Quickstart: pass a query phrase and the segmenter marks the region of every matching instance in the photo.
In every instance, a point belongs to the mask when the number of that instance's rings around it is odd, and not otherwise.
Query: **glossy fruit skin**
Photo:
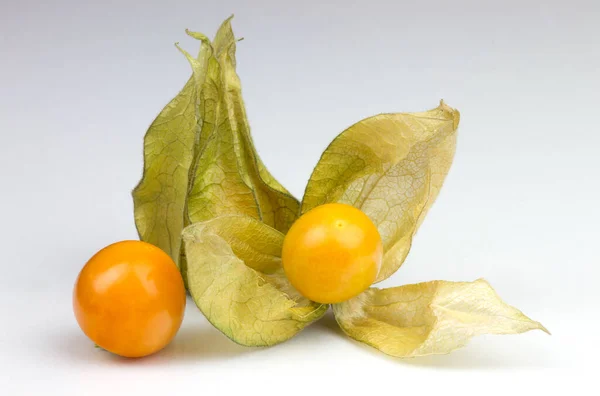
[[[367,289],[375,280],[381,266],[383,248],[380,236],[377,229],[370,219],[360,210],[345,204],[334,203],[319,206],[302,215],[292,226],[284,240],[282,255],[283,266],[287,277],[291,283],[302,295],[311,300],[322,303],[337,303],[350,299]]]
[[[173,260],[164,252],[156,246],[140,241],[121,241],[108,246],[96,253],[85,265],[78,276],[73,293],[73,309],[79,325],[85,334],[100,347],[115,354],[126,357],[142,357],[156,352],[163,348],[173,339],[179,328],[183,319],[186,302],[186,293],[181,275]]]

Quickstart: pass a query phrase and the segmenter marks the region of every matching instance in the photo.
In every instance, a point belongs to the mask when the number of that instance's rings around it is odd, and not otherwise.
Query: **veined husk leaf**
[[[281,185],[268,170],[257,153],[251,137],[249,125],[247,119],[243,100],[241,94],[241,86],[239,78],[235,72],[235,68],[237,64],[235,53],[236,47],[235,43],[236,39],[231,27],[231,19],[234,17],[232,16],[222,23],[214,39],[214,46],[217,59],[220,59],[223,51],[228,50],[228,57],[232,71],[232,78],[237,86],[233,95],[238,101],[239,112],[242,116],[243,129],[240,130],[245,134],[252,153],[254,153],[258,166],[259,173],[264,182],[273,189],[287,195],[292,195],[282,184]],[[294,198],[293,202],[291,206],[297,212],[299,209],[299,202]]]
[[[378,349],[387,354],[398,357],[412,357],[435,354],[446,354],[465,345],[471,337],[483,334],[516,334],[536,329],[548,332],[540,323],[532,320],[515,308],[503,302],[486,280],[481,279],[471,282],[433,281],[385,289],[372,288],[350,300],[333,306],[336,319],[343,331],[352,338]]]
[[[177,95],[160,113],[149,128],[144,138],[144,167],[142,179],[133,191],[135,224],[141,240],[154,244],[166,252],[178,264],[181,244],[181,231],[185,224],[185,211],[190,174],[196,145],[198,124],[197,109],[200,102],[201,92],[195,76],[192,76],[181,91]],[[200,58],[206,47],[202,46]]]
[[[362,120],[338,135],[325,151],[313,172],[306,189],[302,204],[302,213],[322,204],[333,202],[339,202],[353,205],[367,214],[377,227],[384,245],[384,256],[381,270],[376,281],[384,280],[394,273],[402,264],[410,248],[413,235],[436,198],[450,167],[455,151],[459,112],[442,103],[436,109],[419,113],[382,114]]]
[[[214,60],[219,70],[219,81],[215,83],[219,94],[213,132],[200,152],[196,165],[195,176],[188,196],[188,215],[191,223],[207,220],[225,214],[243,214],[254,217],[283,232],[287,231],[297,216],[299,204],[268,172],[259,160],[252,140],[241,93],[241,85],[235,69],[235,48],[236,42],[228,20],[221,28],[215,40]]]
[[[194,173],[188,194],[187,211],[187,219],[190,224],[204,221],[227,214],[240,214],[253,217],[282,232],[286,232],[296,218],[299,210],[299,203],[267,170],[260,160],[253,144],[241,94],[241,85],[235,69],[235,49],[236,41],[228,18],[220,28],[214,40],[215,44],[209,62],[209,70],[216,69],[204,91],[213,93],[214,111],[210,111],[210,123],[207,132],[202,132],[200,137],[206,137],[200,145],[194,165]],[[187,283],[187,264],[182,260],[181,271]],[[197,33],[189,32],[191,36],[202,40],[203,36]]]
[[[193,75],[178,96],[169,103],[150,127],[145,137],[144,154],[145,164],[142,180],[133,192],[136,224],[141,239],[154,244],[166,251],[180,266],[185,279],[185,257],[181,249],[181,232],[184,227],[194,222],[207,220],[223,214],[242,214],[254,217],[285,233],[298,215],[299,203],[268,171],[258,156],[251,138],[241,94],[240,84],[235,69],[235,40],[229,19],[222,24],[212,44],[204,34],[186,31],[189,35],[201,41],[200,55],[195,58],[180,48],[192,67]]]
[[[183,235],[188,266],[188,289],[197,306],[212,324],[235,342],[248,346],[269,346],[288,340],[312,322],[323,316],[327,309],[327,305],[311,302],[300,295],[285,278],[281,264],[281,252],[284,235],[275,229],[250,216],[226,215],[203,222],[193,224],[184,230]]]

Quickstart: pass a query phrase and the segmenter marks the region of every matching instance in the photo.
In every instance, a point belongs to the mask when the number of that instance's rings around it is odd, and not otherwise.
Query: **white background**
[[[599,179],[600,7],[598,1],[364,1],[250,1],[102,1],[95,5],[76,0],[45,2],[1,0],[0,13],[0,241],[0,395],[176,394],[359,394],[415,394],[457,390],[484,393],[575,389],[591,383],[598,370],[598,304],[600,197]],[[199,43],[184,36],[185,27],[213,35],[221,21],[235,12],[234,30],[246,39],[238,46],[239,71],[256,146],[269,169],[299,197],[323,149],[339,132],[360,119],[380,112],[419,111],[435,107],[441,98],[461,111],[458,153],[444,189],[417,236],[407,262],[384,286],[437,279],[470,280],[485,276],[504,299],[549,328],[552,337],[537,331],[518,336],[485,336],[474,339],[468,347],[450,355],[406,360],[394,360],[344,337],[330,315],[287,343],[268,349],[247,349],[233,344],[210,326],[190,300],[182,329],[171,346],[155,356],[140,360],[125,360],[93,348],[77,326],[71,310],[71,290],[78,271],[94,252],[113,241],[136,238],[130,192],[141,176],[143,133],[155,116],[186,82],[190,67],[173,45],[175,41],[194,53]]]

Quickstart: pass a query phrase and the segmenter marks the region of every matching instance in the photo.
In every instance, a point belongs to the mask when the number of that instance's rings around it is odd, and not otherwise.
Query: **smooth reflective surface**
[[[185,308],[185,290],[179,271],[169,256],[155,246],[140,241],[122,241],[104,248],[91,258],[82,270],[76,282],[73,297],[73,308],[80,327],[89,338],[102,348],[119,355],[129,357],[141,357],[155,352],[166,346],[176,334],[181,324]]]
[[[283,248],[282,259],[286,275],[294,287],[307,298],[322,303],[335,303],[347,300],[368,288],[375,280],[381,265],[382,255],[382,244],[380,236],[375,226],[363,212],[351,206],[342,204],[326,204],[318,207],[306,213],[296,221],[286,236]]]

